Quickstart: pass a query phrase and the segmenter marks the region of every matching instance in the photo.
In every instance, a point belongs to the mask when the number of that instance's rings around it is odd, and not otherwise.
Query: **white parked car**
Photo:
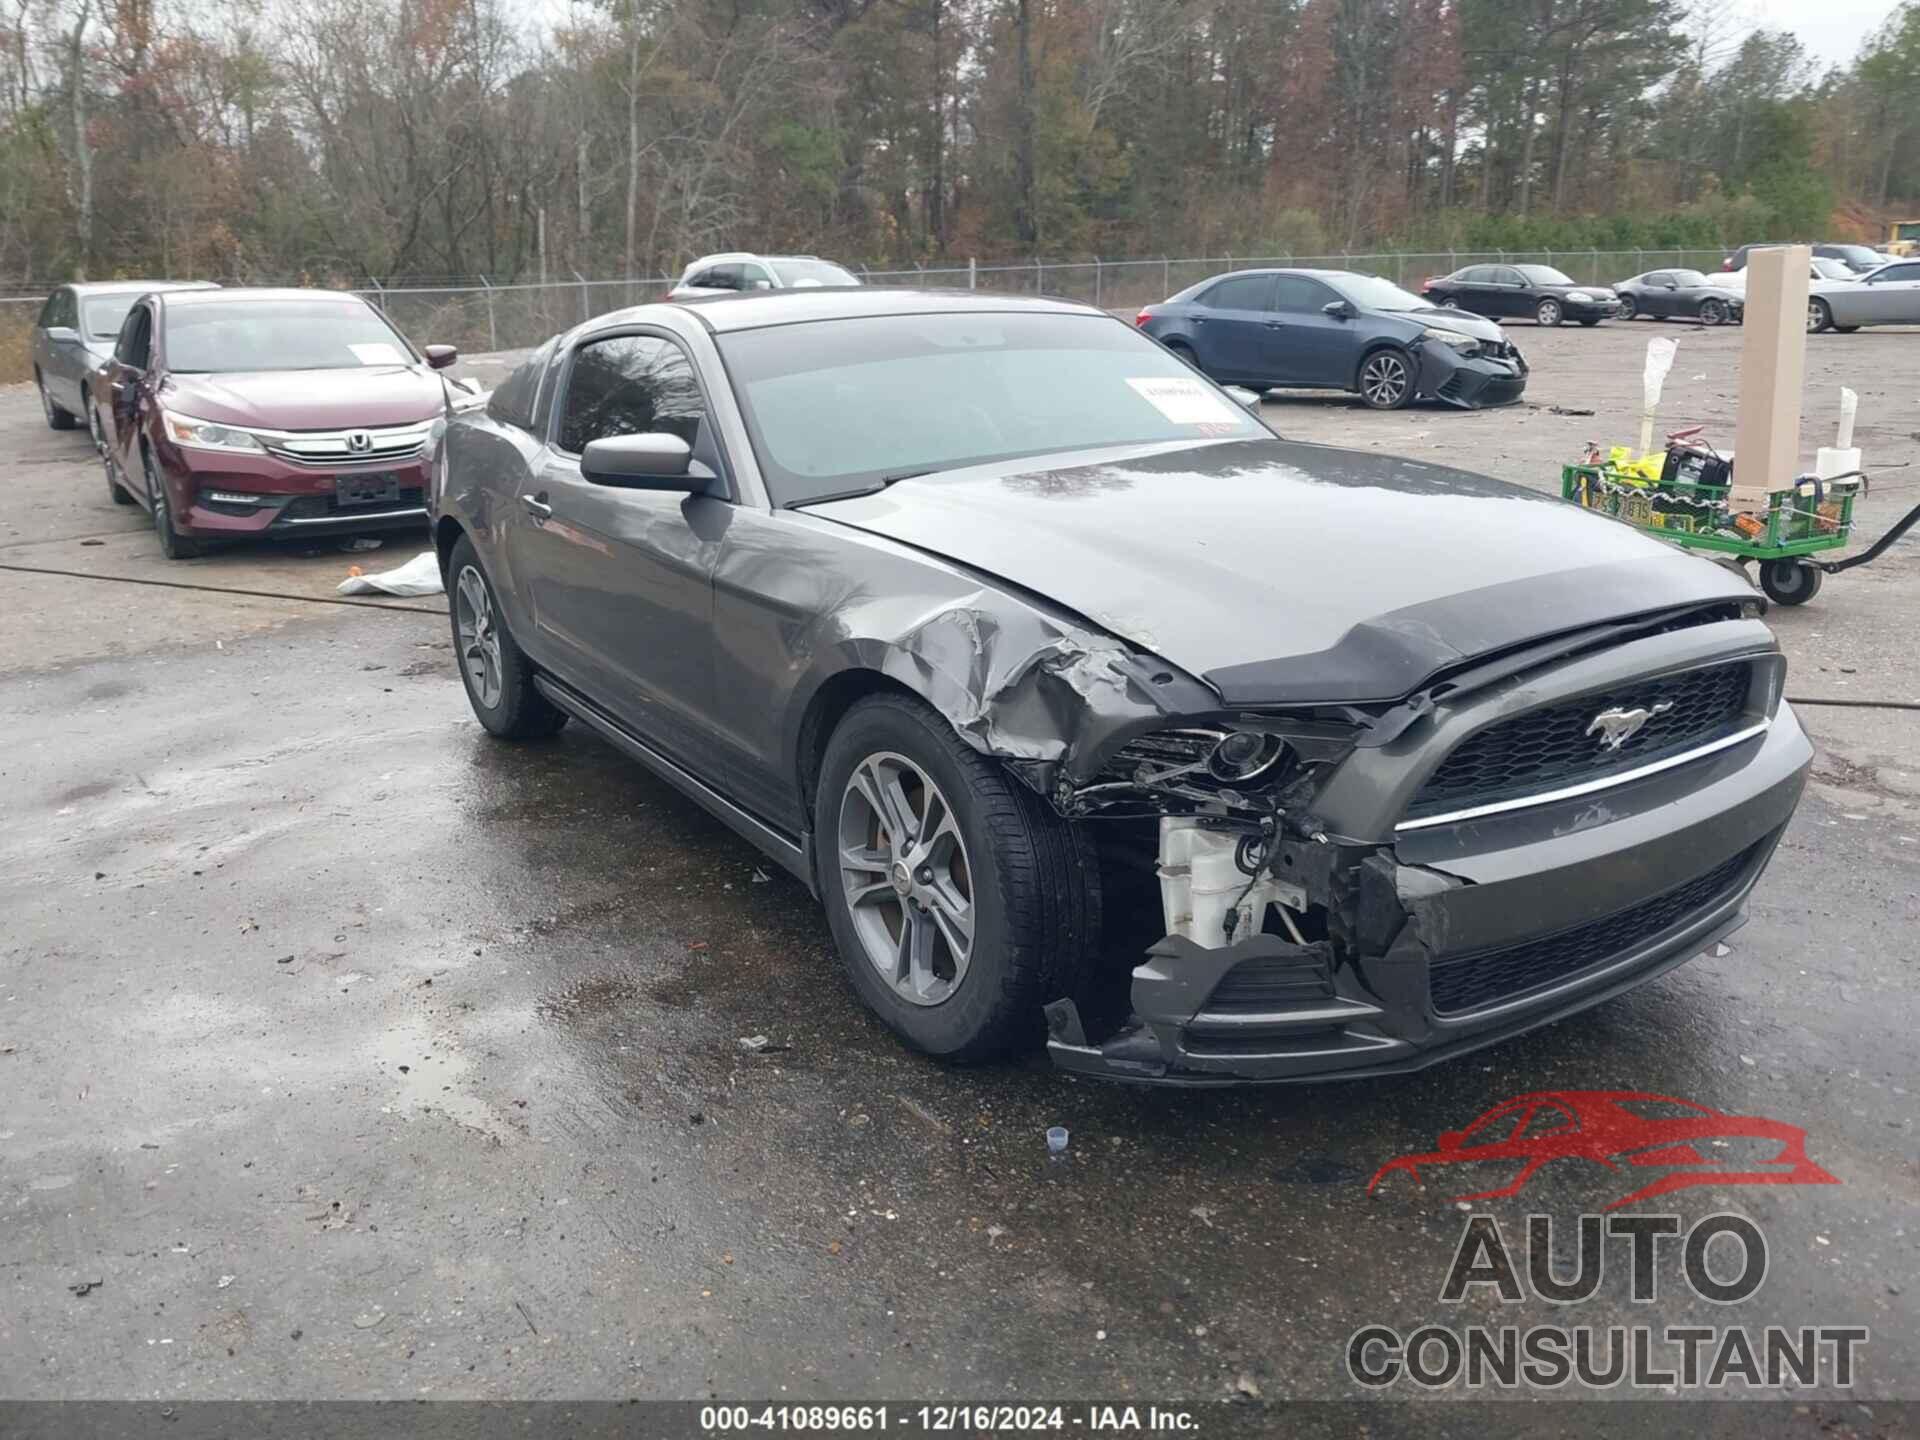
[[[703,257],[689,265],[667,298],[678,300],[749,291],[858,286],[862,282],[843,266],[812,256],[762,256],[739,251]]]
[[[1815,256],[1810,263],[1809,280],[1814,285],[1830,281],[1847,281],[1860,278],[1841,261]],[[1716,287],[1728,289],[1741,296],[1745,296],[1748,271],[1743,267],[1741,270],[1713,272],[1707,276],[1708,283]]]
[[[1893,261],[1861,275],[1842,280],[1819,280],[1810,286],[1807,325],[1809,334],[1831,329],[1847,333],[1867,324],[1920,324],[1920,257]]]

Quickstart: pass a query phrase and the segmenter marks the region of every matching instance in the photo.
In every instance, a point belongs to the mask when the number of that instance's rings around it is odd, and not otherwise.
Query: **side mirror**
[[[581,458],[582,476],[590,482],[618,487],[687,492],[703,490],[711,476],[693,473],[691,444],[678,436],[663,431],[600,438],[588,444]]]
[[[752,281],[749,288],[755,291],[760,291],[771,290],[773,286],[771,281],[762,279]]]
[[[1262,401],[1261,393],[1243,387],[1230,385],[1223,387],[1226,394],[1243,407],[1252,411],[1257,411]]]
[[[55,343],[81,343],[81,337],[75,328],[67,326],[56,326],[47,328],[46,334],[48,341]]]
[[[1328,303],[1322,307],[1324,313],[1337,319],[1345,320],[1354,318],[1358,313],[1357,309],[1349,300],[1339,299]]]
[[[443,344],[434,344],[423,347],[423,355],[429,367],[435,369],[444,369],[452,365],[458,358],[457,347]]]

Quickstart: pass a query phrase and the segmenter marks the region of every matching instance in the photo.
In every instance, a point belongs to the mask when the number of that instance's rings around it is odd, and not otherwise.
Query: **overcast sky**
[[[1852,62],[1863,39],[1880,25],[1896,7],[1896,0],[1750,0],[1749,11],[1756,25],[1793,31],[1809,52],[1822,66]]]

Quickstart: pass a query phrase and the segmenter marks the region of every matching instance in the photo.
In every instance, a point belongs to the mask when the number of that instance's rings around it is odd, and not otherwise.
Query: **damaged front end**
[[[1230,711],[1130,735],[1091,776],[1056,775],[1054,805],[1101,840],[1115,990],[1062,997],[1047,1007],[1050,1056],[1064,1069],[1113,1079],[1195,1085],[1370,1075],[1410,1070],[1575,1012],[1682,963],[1742,922],[1745,901],[1797,800],[1812,751],[1780,697],[1782,661],[1759,621],[1713,610],[1518,653],[1391,703]],[[1643,753],[1618,755],[1584,732],[1590,717],[1638,702],[1661,720]]]

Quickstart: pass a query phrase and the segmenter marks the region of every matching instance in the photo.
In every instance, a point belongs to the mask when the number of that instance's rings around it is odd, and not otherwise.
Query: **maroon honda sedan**
[[[451,396],[441,371],[457,357],[451,346],[431,345],[418,352],[370,303],[348,293],[314,290],[161,291],[141,297],[126,317],[111,359],[97,375],[108,489],[115,502],[146,505],[164,553],[174,559],[197,556],[209,542],[423,528],[425,459],[435,424],[447,413]]]

